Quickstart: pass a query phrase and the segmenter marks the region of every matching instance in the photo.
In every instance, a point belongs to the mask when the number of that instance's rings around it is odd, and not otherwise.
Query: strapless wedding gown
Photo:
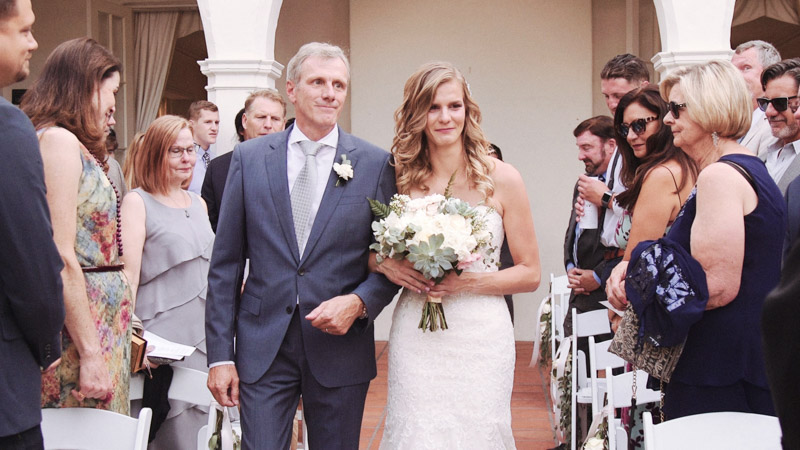
[[[418,327],[425,296],[404,289],[395,309],[389,339],[388,402],[386,422],[380,449],[481,449],[514,449],[515,444],[512,432],[510,407],[515,363],[515,341],[510,316],[503,296],[466,294],[443,297],[443,305],[449,329],[423,333]],[[501,215],[492,210],[486,217],[492,234],[492,245],[495,249],[466,271],[473,272],[497,272],[504,234]]]

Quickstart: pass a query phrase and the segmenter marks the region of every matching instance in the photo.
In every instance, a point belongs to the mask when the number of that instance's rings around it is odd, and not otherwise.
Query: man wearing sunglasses
[[[800,175],[800,158],[796,158],[800,148],[800,122],[795,117],[795,113],[800,105],[800,98],[798,98],[798,88],[800,84],[800,59],[790,59],[771,65],[765,69],[762,75],[762,84],[764,91],[764,96],[757,99],[758,106],[765,113],[770,125],[773,136],[777,139],[760,157],[764,160],[769,173],[784,195],[790,182]]]
[[[764,113],[757,104],[757,99],[765,96],[761,80],[761,76],[765,68],[781,60],[779,53],[772,44],[759,40],[754,40],[738,45],[731,60],[733,64],[741,73],[751,94],[753,101],[753,112],[751,126],[746,135],[739,140],[740,144],[748,148],[756,155],[764,154],[768,146],[775,142],[770,126]]]

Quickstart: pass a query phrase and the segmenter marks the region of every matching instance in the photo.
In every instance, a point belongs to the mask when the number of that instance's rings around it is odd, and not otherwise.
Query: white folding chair
[[[781,428],[777,417],[756,414],[736,412],[721,412],[692,415],[670,420],[654,425],[651,413],[645,412],[643,416],[645,450],[669,450],[673,449],[692,450],[720,450],[743,449],[754,450],[781,449]]]
[[[567,275],[556,277],[551,272],[550,277],[550,290],[552,301],[553,311],[558,310],[559,314],[558,321],[555,313],[553,316],[553,323],[556,330],[559,343],[564,336],[563,324],[569,304],[569,299],[571,294],[571,290],[568,286],[568,279]]]
[[[627,450],[628,435],[621,423],[621,419],[616,419],[614,415],[615,408],[631,407],[633,383],[633,371],[617,375],[610,375],[612,370],[610,366],[606,368],[607,380],[607,395],[608,403],[604,406],[607,410],[609,419],[608,435],[609,439],[609,450]],[[661,396],[660,391],[650,390],[646,386],[649,375],[641,370],[636,370],[637,404],[660,402]]]
[[[577,349],[578,338],[593,336],[610,333],[610,325],[606,310],[597,310],[578,314],[576,309],[572,309],[572,316],[573,331],[572,336],[572,365],[571,384],[572,388],[571,429],[571,448],[575,450],[576,446],[576,429],[577,403],[592,404],[592,388],[586,376],[586,355]]]
[[[151,408],[142,408],[137,419],[110,411],[91,408],[44,408],[42,412],[42,420],[41,427],[44,440],[45,449],[120,450],[146,450],[152,414]]]
[[[618,356],[608,351],[611,341],[610,339],[596,344],[594,336],[589,336],[589,346],[590,356],[589,361],[591,385],[592,403],[592,414],[594,415],[602,409],[602,403],[606,389],[606,381],[612,374],[606,370],[609,367],[613,369],[617,368],[624,367],[625,361]],[[605,371],[605,378],[599,378],[597,372],[601,370]]]

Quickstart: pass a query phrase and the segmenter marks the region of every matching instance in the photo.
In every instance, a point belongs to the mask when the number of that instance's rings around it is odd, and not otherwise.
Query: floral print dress
[[[77,407],[90,407],[109,410],[127,415],[129,411],[130,352],[131,334],[131,292],[122,270],[103,272],[84,272],[90,312],[94,320],[104,358],[110,374],[113,388],[112,392],[104,399],[87,398],[81,403],[70,392],[79,389],[80,359],[77,348],[65,327],[62,333],[62,360],[56,369],[43,375],[42,392],[42,408]],[[81,267],[99,267],[119,264],[117,227],[118,215],[116,194],[113,187],[97,162],[86,149],[82,148],[81,154],[82,168],[79,185],[77,212],[77,233],[75,243],[75,252]]]

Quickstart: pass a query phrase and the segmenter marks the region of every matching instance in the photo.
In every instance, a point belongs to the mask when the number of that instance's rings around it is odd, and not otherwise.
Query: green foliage
[[[428,237],[428,241],[422,241],[418,244],[409,246],[407,259],[414,264],[414,268],[420,272],[427,278],[433,280],[438,283],[445,277],[447,271],[454,269],[458,258],[453,249],[448,247],[442,248],[444,237],[442,234],[434,234]]]
[[[378,219],[382,219],[388,217],[391,212],[390,206],[373,199],[367,198],[372,212]]]

